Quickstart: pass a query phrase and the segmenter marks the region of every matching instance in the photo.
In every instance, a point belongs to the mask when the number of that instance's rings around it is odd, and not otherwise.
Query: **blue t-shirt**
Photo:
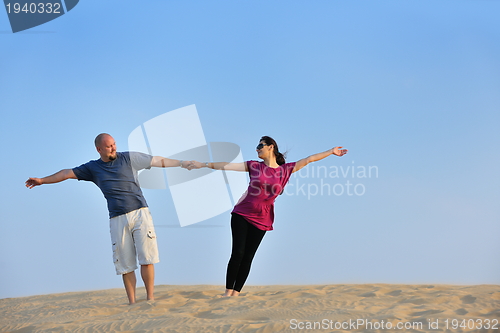
[[[100,159],[90,161],[80,166],[73,169],[73,171],[78,180],[92,181],[100,188],[107,201],[110,218],[125,214],[134,210],[147,206],[138,182],[138,170],[145,169],[149,169],[151,165],[152,156],[147,154],[136,152],[117,152],[117,158],[109,162],[105,162]]]

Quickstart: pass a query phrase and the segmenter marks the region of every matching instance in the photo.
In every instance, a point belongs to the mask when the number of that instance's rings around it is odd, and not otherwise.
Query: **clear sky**
[[[103,131],[114,135],[120,150],[128,150],[128,135],[139,125],[166,112],[195,103],[207,142],[230,142],[239,145],[245,160],[256,159],[255,147],[262,135],[274,136],[290,162],[339,145],[349,149],[349,154],[341,158],[333,156],[309,166],[302,174],[292,177],[287,192],[276,200],[275,230],[267,233],[258,251],[247,284],[423,283],[468,284],[500,284],[500,176],[499,172],[500,78],[500,1],[148,1],[85,1],[58,19],[27,31],[12,34],[6,12],[0,11],[0,96],[2,157],[0,298],[70,291],[122,288],[121,278],[114,273],[105,200],[95,184],[73,180],[28,190],[23,183],[29,177],[41,177],[98,158],[92,139]],[[146,190],[145,194],[157,228],[161,262],[156,265],[156,284],[214,284],[223,286],[230,250],[230,210],[194,226],[181,228],[169,190]],[[372,175],[357,172],[371,167]],[[324,192],[311,195],[323,185]],[[330,172],[317,176],[318,169]],[[326,187],[337,191],[327,194]]]

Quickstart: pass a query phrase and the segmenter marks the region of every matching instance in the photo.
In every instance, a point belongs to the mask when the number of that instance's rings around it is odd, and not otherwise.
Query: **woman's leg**
[[[249,274],[251,266],[252,261],[259,246],[266,232],[266,231],[259,229],[247,222],[248,226],[247,235],[245,243],[244,253],[241,261],[235,283],[234,288],[233,296],[237,296],[241,290]]]
[[[248,229],[248,222],[241,216],[236,214],[232,214],[231,222],[232,242],[232,251],[230,259],[227,267],[226,282],[226,294],[223,296],[231,296],[238,273],[239,268],[244,254],[246,240],[246,236]]]

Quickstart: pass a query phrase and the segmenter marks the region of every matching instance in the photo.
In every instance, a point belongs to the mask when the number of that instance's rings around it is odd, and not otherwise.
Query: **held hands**
[[[206,167],[205,163],[200,162],[196,161],[191,161],[192,163],[192,169],[199,169],[203,167]]]
[[[180,166],[182,168],[184,168],[188,170],[192,170],[193,169],[192,164],[193,161],[181,161]]]
[[[183,161],[181,164],[181,168],[184,168],[189,170],[198,169],[205,167],[205,164],[197,161],[191,160],[193,161]]]
[[[349,151],[346,149],[340,149],[344,147],[335,147],[330,150],[331,152],[331,154],[338,156],[342,156],[346,154]]]

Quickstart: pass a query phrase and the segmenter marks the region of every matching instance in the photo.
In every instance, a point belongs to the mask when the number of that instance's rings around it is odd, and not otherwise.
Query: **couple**
[[[283,155],[279,151],[277,143],[271,138],[267,136],[262,137],[256,149],[261,162],[251,161],[240,163],[183,161],[135,152],[116,152],[116,142],[110,134],[102,133],[95,138],[95,145],[101,159],[91,161],[72,169],[64,169],[52,175],[42,178],[29,178],[24,185],[30,189],[40,185],[56,183],[69,179],[92,181],[101,189],[107,201],[110,219],[110,228],[114,263],[117,274],[122,276],[129,303],[133,305],[136,301],[136,281],[137,257],[141,268],[141,274],[145,287],[148,300],[154,300],[154,264],[159,262],[159,258],[155,232],[151,216],[137,180],[137,171],[154,167],[179,167],[191,170],[205,167],[213,169],[249,172],[250,183],[246,193],[235,206],[232,212],[231,226],[233,242],[232,251],[227,270],[225,296],[238,296],[247,278],[254,255],[266,231],[271,230],[274,218],[274,200],[282,191],[292,173],[299,170],[308,164],[322,159],[333,154],[339,156],[346,154],[347,150],[336,147],[321,153],[316,154],[292,163],[286,163]]]

